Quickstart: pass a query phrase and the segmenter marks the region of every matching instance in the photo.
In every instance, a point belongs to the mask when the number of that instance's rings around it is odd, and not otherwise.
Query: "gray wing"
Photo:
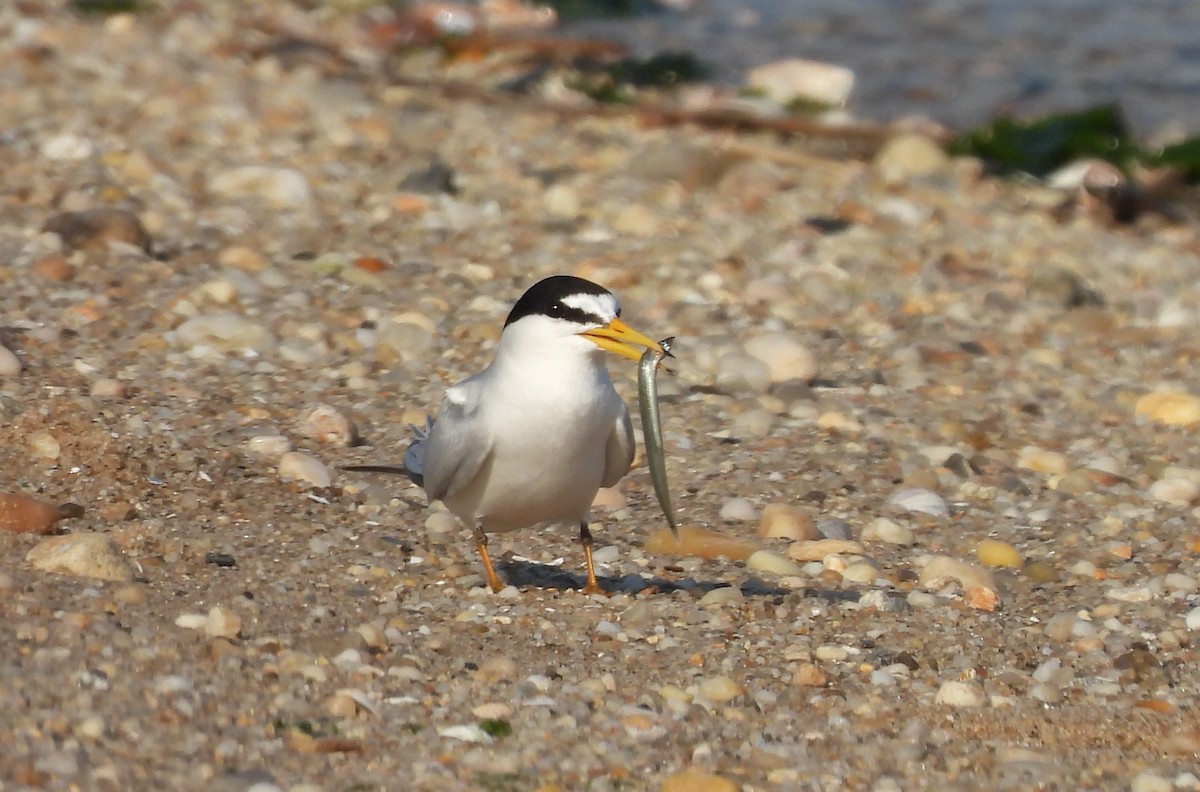
[[[627,408],[622,404],[620,414],[614,424],[606,444],[606,461],[604,474],[601,486],[608,487],[614,486],[628,471],[631,467],[635,451],[635,442],[632,424]]]
[[[493,438],[481,419],[479,407],[479,382],[473,376],[448,389],[442,401],[438,416],[419,448],[409,451],[415,456],[419,455],[423,473],[425,490],[430,500],[441,500],[469,485],[478,473],[491,453],[493,445]]]

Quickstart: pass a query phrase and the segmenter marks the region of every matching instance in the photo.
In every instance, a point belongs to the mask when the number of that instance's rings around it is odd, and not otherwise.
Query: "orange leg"
[[[586,594],[601,594],[605,593],[599,584],[594,570],[593,553],[593,539],[586,522],[580,522],[580,541],[584,551],[585,557],[587,582],[581,591]]]
[[[477,550],[484,566],[488,585],[494,593],[500,592],[505,586],[498,576],[496,572],[487,549],[488,540],[486,535],[480,526],[476,525],[473,530]]]

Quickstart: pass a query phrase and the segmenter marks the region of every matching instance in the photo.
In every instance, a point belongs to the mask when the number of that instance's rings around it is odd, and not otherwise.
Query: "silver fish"
[[[671,347],[674,337],[661,340],[662,352],[648,348],[639,361],[638,388],[640,412],[647,460],[656,496],[673,534],[678,535],[677,526],[671,501],[666,472],[661,423],[657,393],[656,376],[659,365],[664,358],[671,355]]]

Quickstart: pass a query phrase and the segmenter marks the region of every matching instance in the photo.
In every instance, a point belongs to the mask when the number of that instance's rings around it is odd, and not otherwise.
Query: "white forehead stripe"
[[[565,297],[560,301],[566,306],[598,317],[606,322],[617,316],[620,310],[620,306],[616,297],[610,293],[603,294],[577,293]]]

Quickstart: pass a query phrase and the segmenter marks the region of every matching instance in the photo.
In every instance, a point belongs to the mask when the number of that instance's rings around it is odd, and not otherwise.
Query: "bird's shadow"
[[[496,565],[508,584],[520,588],[531,587],[564,591],[583,589],[587,578],[559,567],[521,559],[504,558]],[[724,581],[705,581],[692,578],[672,579],[634,574],[619,576],[597,576],[602,589],[608,594],[670,593],[682,590],[702,595],[719,588],[731,587],[735,584]],[[771,585],[751,576],[739,585],[742,593],[746,597],[780,597],[795,593],[797,589],[789,589]],[[833,602],[858,601],[859,592],[805,588],[801,593],[806,597],[814,597]]]

